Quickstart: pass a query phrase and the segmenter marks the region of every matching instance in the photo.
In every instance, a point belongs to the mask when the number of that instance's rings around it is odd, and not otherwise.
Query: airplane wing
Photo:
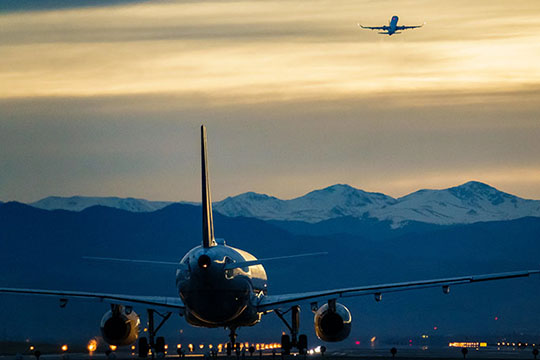
[[[408,29],[419,28],[424,26],[424,24],[420,25],[412,26],[398,26],[397,25],[396,30],[404,30]]]
[[[372,27],[368,26],[364,26],[358,23],[358,25],[360,28],[374,30],[386,30],[390,27],[386,26]]]
[[[34,289],[9,288],[0,288],[0,294],[15,294],[56,297],[61,301],[61,305],[63,308],[69,299],[88,301],[93,301],[132,306],[142,306],[146,308],[170,311],[175,311],[183,313],[185,307],[180,298],[172,297],[148,296],[127,295],[119,294],[96,293],[90,292],[67,291]]]
[[[266,312],[288,306],[295,305],[302,303],[313,303],[327,301],[331,299],[369,295],[375,295],[379,300],[382,293],[421,289],[441,286],[444,292],[448,293],[450,285],[455,285],[468,284],[478,282],[525,277],[540,273],[540,270],[530,270],[528,271],[510,272],[467,276],[417,281],[385,284],[357,287],[311,292],[269,296],[262,297],[257,306],[259,312]]]

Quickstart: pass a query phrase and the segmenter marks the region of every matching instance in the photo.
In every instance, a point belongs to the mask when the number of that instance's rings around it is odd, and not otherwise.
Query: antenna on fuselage
[[[212,210],[212,205],[210,187],[208,172],[207,138],[206,132],[206,128],[203,124],[201,127],[201,150],[202,182],[202,245],[205,249],[216,245],[214,237],[213,219]]]

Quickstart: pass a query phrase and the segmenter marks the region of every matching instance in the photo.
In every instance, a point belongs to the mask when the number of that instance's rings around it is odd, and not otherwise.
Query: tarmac
[[[258,360],[264,358],[264,360],[367,360],[373,359],[377,360],[425,360],[439,359],[448,360],[453,359],[460,360],[464,359],[461,348],[441,348],[437,349],[427,348],[420,349],[416,348],[398,348],[396,355],[393,359],[389,349],[356,349],[327,352],[324,356],[320,354],[308,355],[291,355],[282,357],[279,353],[273,354],[268,352],[261,354],[257,353],[253,355],[228,356],[221,354],[217,355],[217,360]],[[465,359],[498,360],[511,359],[535,359],[531,348],[521,349],[511,349],[492,347],[477,349],[468,349]],[[44,354],[38,360],[141,360],[135,353],[127,352],[116,352],[108,356],[103,353],[83,353]],[[0,360],[37,360],[31,353],[15,355],[0,355]],[[214,359],[203,354],[191,353],[184,356],[185,360],[210,360]],[[164,358],[168,360],[183,359],[176,354],[167,354]],[[163,356],[156,356],[156,360],[163,359]],[[146,360],[151,360],[150,355]]]

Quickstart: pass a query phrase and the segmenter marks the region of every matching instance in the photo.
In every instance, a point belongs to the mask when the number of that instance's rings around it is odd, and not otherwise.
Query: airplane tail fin
[[[206,132],[206,128],[203,124],[201,127],[201,144],[202,190],[202,245],[205,249],[217,245],[214,236],[213,218],[212,211],[212,205],[208,172],[207,137]]]

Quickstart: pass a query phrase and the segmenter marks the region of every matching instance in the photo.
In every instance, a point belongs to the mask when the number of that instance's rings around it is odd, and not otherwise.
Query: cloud
[[[189,94],[195,92],[218,97],[224,93],[243,99],[267,97],[298,98],[309,96],[362,96],[374,92],[459,90],[484,92],[523,88],[540,82],[540,65],[533,60],[540,55],[536,18],[516,7],[510,15],[505,7],[482,2],[490,16],[474,17],[481,8],[478,4],[467,5],[470,13],[458,21],[458,13],[441,11],[449,9],[444,5],[429,5],[420,0],[414,7],[435,18],[433,26],[390,39],[356,28],[353,9],[375,10],[379,22],[387,17],[381,9],[369,1],[354,3],[342,1],[329,8],[324,1],[315,1],[307,8],[302,0],[287,2],[275,0],[266,2],[188,2],[140,4],[110,8],[77,9],[2,16],[4,38],[8,39],[2,46],[3,57],[0,61],[0,97],[79,96],[166,93]],[[408,9],[401,18],[414,23],[419,16],[411,16]],[[515,22],[522,22],[519,27],[508,27]]]
[[[3,146],[0,162],[4,170],[0,180],[0,199],[36,200],[47,195],[100,195],[135,196],[153,199],[195,200],[199,198],[199,160],[198,127],[202,122],[208,125],[214,195],[216,199],[251,190],[287,198],[297,196],[316,188],[336,183],[347,183],[360,188],[400,196],[423,187],[437,188],[459,184],[472,179],[484,181],[520,196],[540,198],[540,189],[537,185],[540,128],[537,119],[540,102],[536,91],[536,100],[517,110],[508,109],[514,99],[476,104],[439,104],[427,101],[424,107],[408,106],[406,101],[396,101],[397,94],[380,95],[364,99],[357,98],[321,100],[269,101],[257,104],[217,103],[204,96],[150,95],[112,97],[13,99],[0,102],[0,141]]]
[[[0,162],[5,170],[0,176],[0,199],[33,199],[54,194],[120,195],[163,199],[198,200],[198,124],[205,122],[210,128],[212,167],[217,199],[250,189],[289,198],[332,183],[345,183],[398,196],[421,187],[444,187],[472,179],[505,183],[506,190],[530,197],[540,197],[537,183],[540,91],[539,1],[515,0],[510,7],[505,2],[459,0],[451,3],[424,0],[392,2],[392,13],[379,1],[272,0],[268,1],[187,1],[122,4],[112,7],[71,8],[0,14],[2,38],[0,64]],[[423,28],[390,38],[356,28],[356,22],[380,26],[396,13],[403,24],[429,23]]]
[[[0,4],[0,11],[5,12],[34,11],[40,11],[54,9],[70,8],[89,7],[95,7],[112,6],[120,4],[142,2],[148,0],[3,0]]]

